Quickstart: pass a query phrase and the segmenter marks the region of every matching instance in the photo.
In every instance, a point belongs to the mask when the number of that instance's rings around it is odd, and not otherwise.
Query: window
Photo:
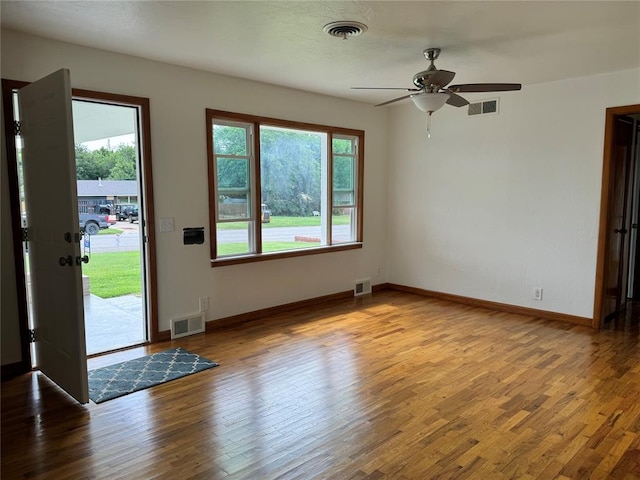
[[[362,225],[363,131],[280,120],[212,110],[207,110],[212,266],[318,253],[362,247]]]

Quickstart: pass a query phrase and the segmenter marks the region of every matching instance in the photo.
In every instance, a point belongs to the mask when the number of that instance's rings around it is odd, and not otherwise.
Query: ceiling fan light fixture
[[[412,94],[411,98],[417,108],[426,113],[430,114],[439,109],[445,104],[449,97],[448,93],[435,92],[433,93],[424,93],[413,95]]]

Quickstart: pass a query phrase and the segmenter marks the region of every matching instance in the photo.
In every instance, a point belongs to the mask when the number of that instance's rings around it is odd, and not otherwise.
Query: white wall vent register
[[[500,99],[496,98],[474,103],[470,103],[468,106],[468,115],[471,116],[493,114],[499,114],[499,100]]]
[[[354,288],[354,296],[358,296],[362,295],[369,294],[372,292],[371,282],[370,279],[365,279],[356,282]]]
[[[200,333],[205,331],[205,322],[204,313],[200,313],[178,318],[171,319],[171,339],[173,339]]]

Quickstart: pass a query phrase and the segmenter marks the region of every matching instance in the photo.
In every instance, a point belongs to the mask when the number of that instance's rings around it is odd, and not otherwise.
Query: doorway
[[[623,312],[640,291],[640,239],[638,233],[638,226],[640,206],[640,166],[638,142],[640,141],[639,125],[640,115],[640,104],[629,106],[608,108],[606,112],[602,189],[602,193],[594,307],[593,328],[600,328],[608,320]]]
[[[145,223],[144,210],[139,211],[145,200],[140,184],[142,168],[139,128],[141,111],[133,106],[74,98],[72,103],[75,149],[79,220],[85,234],[80,248],[88,263],[82,263],[83,296],[87,355],[98,354],[145,343],[148,339],[147,304],[144,277],[146,259],[143,229],[139,227]]]
[[[74,128],[76,132],[76,157],[79,149],[86,152],[108,152],[120,157],[129,155],[129,163],[120,161],[118,167],[121,173],[115,175],[117,184],[121,186],[123,180],[134,186],[133,193],[116,189],[90,198],[78,196],[78,211],[85,214],[84,237],[81,242],[82,255],[90,261],[82,266],[83,279],[84,305],[86,322],[87,354],[98,354],[158,340],[155,245],[149,114],[149,100],[144,98],[73,89]],[[24,285],[24,293],[19,295],[22,366],[25,371],[38,363],[30,348],[29,315],[30,294],[29,289],[28,261],[20,254],[26,244],[21,242],[22,214],[13,213],[14,245],[17,285]],[[137,287],[107,304],[115,293],[95,295],[91,293],[91,277],[105,272],[109,273],[110,268],[97,269],[100,263],[113,268],[113,258],[99,263],[99,255],[119,252],[135,258],[135,262],[129,262],[128,268],[137,278]],[[9,128],[17,111],[13,98],[15,91],[28,83],[3,79],[3,91],[8,159],[11,193],[12,212],[21,212],[23,192],[20,186],[21,177],[14,143],[18,143]],[[117,222],[115,211],[122,203],[136,207],[136,217],[128,216],[125,222]],[[107,224],[94,229],[93,220],[105,218]],[[103,188],[111,179],[99,177],[95,183]],[[99,288],[100,279],[95,279],[94,287]],[[114,283],[107,278],[102,285]],[[84,166],[89,167],[92,162],[85,162]],[[110,229],[110,234],[100,235]],[[55,208],[50,213],[55,216]]]

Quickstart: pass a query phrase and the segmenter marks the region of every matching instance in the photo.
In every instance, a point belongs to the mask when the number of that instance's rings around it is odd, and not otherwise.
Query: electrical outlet
[[[533,295],[533,299],[536,300],[541,301],[543,296],[543,289],[540,287],[535,287],[534,290]]]
[[[199,300],[199,311],[201,312],[205,312],[209,310],[209,297],[200,297]]]
[[[381,276],[382,272],[382,270],[379,266],[377,269],[376,276],[379,276],[377,277]]]

